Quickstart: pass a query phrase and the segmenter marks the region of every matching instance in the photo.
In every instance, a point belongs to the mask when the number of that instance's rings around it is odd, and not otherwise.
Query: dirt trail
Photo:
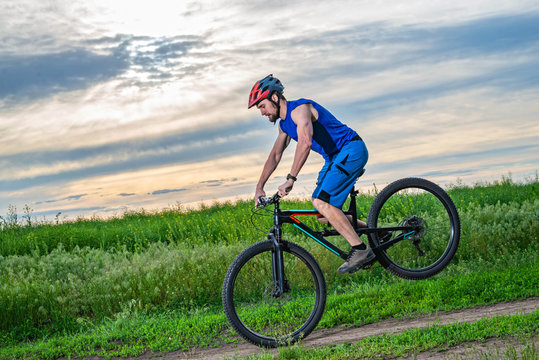
[[[400,333],[409,329],[426,327],[435,323],[443,325],[459,322],[472,322],[481,318],[488,318],[497,315],[503,315],[521,313],[529,313],[539,308],[539,297],[525,300],[478,307],[452,312],[446,312],[410,319],[388,320],[359,327],[344,327],[318,330],[309,335],[302,343],[305,347],[312,348],[336,344],[344,342],[356,342],[366,337],[389,333]],[[241,344],[225,345],[218,348],[204,349],[196,349],[186,352],[178,351],[165,354],[145,354],[140,359],[162,359],[166,360],[181,359],[201,359],[216,360],[234,356],[247,356],[259,353],[262,349],[247,343],[239,343]]]
[[[521,355],[525,347],[522,341],[516,337],[509,337],[503,339],[495,338],[480,342],[469,342],[460,344],[441,351],[428,351],[419,353],[406,358],[397,358],[397,360],[435,360],[476,359],[501,359],[512,358],[504,356],[507,350],[512,350]],[[539,344],[539,336],[534,336],[532,342],[535,342],[536,349]]]

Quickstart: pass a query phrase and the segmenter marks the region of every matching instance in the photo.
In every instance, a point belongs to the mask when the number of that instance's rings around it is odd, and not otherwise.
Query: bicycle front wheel
[[[393,274],[408,279],[422,279],[430,277],[438,273],[448,265],[457,250],[460,237],[460,224],[457,211],[452,201],[446,192],[437,185],[427,180],[418,178],[405,178],[391,183],[378,194],[369,211],[368,226],[372,228],[387,228],[392,237],[383,236],[381,231],[369,234],[369,241],[380,263]],[[401,228],[391,232],[390,228]]]
[[[295,244],[283,241],[283,257],[285,280],[285,292],[281,295],[276,295],[274,282],[272,274],[272,260],[273,242],[268,240],[257,243],[244,250],[231,265],[225,277],[222,295],[223,304],[226,315],[233,328],[246,340],[256,345],[266,347],[274,347],[293,343],[306,336],[316,327],[323,313],[326,300],[326,288],[324,276],[319,266],[315,260],[306,250]]]

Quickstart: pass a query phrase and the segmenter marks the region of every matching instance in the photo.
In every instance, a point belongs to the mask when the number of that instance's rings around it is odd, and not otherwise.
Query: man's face
[[[275,105],[267,99],[264,99],[257,104],[257,107],[260,111],[262,116],[267,116],[269,121],[273,123],[277,121],[278,118],[277,113],[277,109]]]

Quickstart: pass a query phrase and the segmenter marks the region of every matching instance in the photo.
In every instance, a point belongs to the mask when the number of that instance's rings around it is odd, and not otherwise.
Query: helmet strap
[[[276,106],[277,110],[277,117],[279,120],[280,116],[280,100],[281,98],[278,92],[273,92],[270,96],[269,98],[270,102],[271,102]],[[272,98],[273,93],[277,94],[278,100],[276,103]]]

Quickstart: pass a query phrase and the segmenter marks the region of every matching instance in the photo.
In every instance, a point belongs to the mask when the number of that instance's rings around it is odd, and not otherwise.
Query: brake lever
[[[259,207],[264,208],[268,205],[267,200],[269,199],[265,198],[267,197],[261,196],[258,198],[257,207],[256,205],[257,209]]]
[[[280,198],[280,197],[277,192],[271,198],[262,196],[261,195],[258,199],[258,206],[256,207],[260,207],[264,208],[269,205],[276,203]]]

